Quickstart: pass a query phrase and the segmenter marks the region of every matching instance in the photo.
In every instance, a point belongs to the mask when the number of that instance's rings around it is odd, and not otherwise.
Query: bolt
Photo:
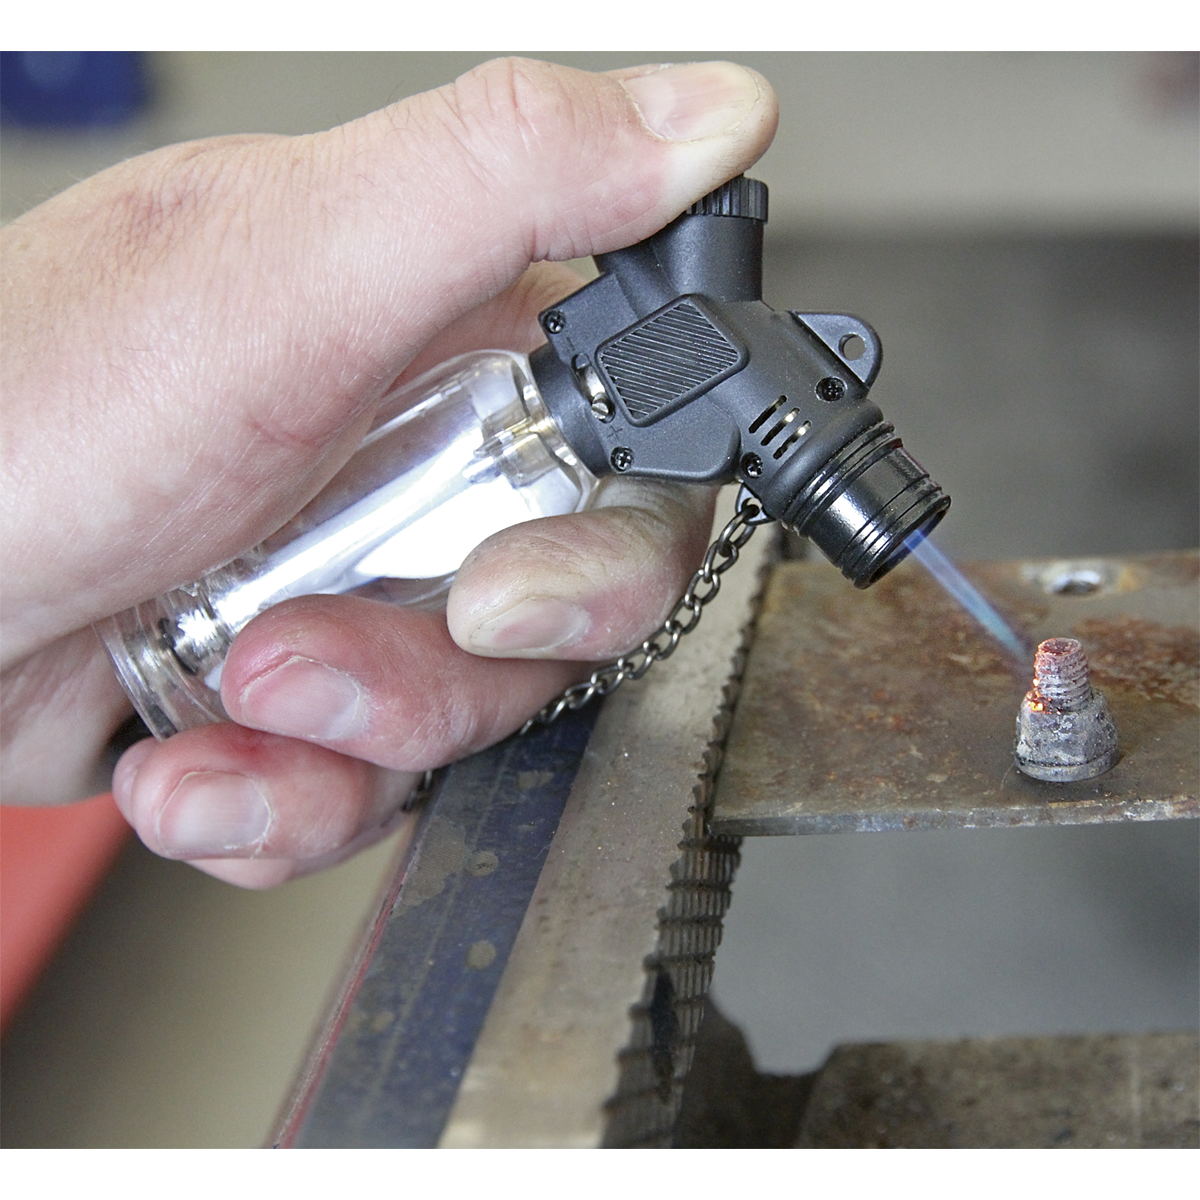
[[[591,412],[601,421],[606,423],[614,417],[615,409],[596,370],[587,360],[585,356],[576,354],[571,362],[579,385],[589,400]],[[546,320],[548,325],[551,317],[563,314],[550,313]]]
[[[566,316],[560,310],[552,310],[545,314],[543,321],[544,326],[548,333],[552,334],[556,334],[562,331],[566,324]]]
[[[825,377],[816,386],[816,393],[823,400],[829,402],[835,402],[841,399],[846,391],[846,384],[840,379],[833,377]]]
[[[614,469],[619,472],[627,471],[632,465],[634,458],[632,450],[626,447],[619,446],[612,451],[610,461]]]
[[[1090,685],[1086,656],[1079,641],[1068,638],[1054,638],[1040,643],[1035,656],[1033,685],[1022,702],[1017,723],[1017,734],[1014,752],[1017,768],[1030,777],[1051,782],[1069,782],[1093,778],[1109,770],[1117,761],[1119,750],[1117,730],[1105,698]]]
[[[743,457],[741,464],[741,468],[744,475],[751,478],[757,478],[761,476],[763,471],[763,466],[761,458],[755,454],[748,454]]]

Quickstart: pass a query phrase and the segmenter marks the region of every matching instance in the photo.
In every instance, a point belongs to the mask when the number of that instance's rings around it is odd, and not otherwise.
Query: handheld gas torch
[[[422,602],[446,588],[466,554],[492,532],[533,518],[586,508],[601,477],[616,474],[696,484],[742,483],[741,510],[755,504],[762,520],[777,519],[806,536],[859,588],[868,587],[905,557],[909,537],[932,530],[951,500],[906,451],[867,394],[881,365],[881,343],[871,327],[852,315],[774,311],[762,301],[762,255],[768,188],[758,181],[739,176],[703,198],[660,232],[629,248],[596,257],[599,277],[539,316],[548,341],[529,357],[495,350],[454,359],[386,398],[375,427],[340,473],[301,513],[257,548],[189,583],[97,625],[135,707],[157,737],[226,718],[219,694],[221,668],[234,635],[257,613],[292,596],[365,590],[398,603]]]

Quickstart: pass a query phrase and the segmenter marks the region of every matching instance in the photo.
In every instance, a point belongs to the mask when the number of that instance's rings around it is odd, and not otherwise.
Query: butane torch
[[[848,314],[777,312],[762,302],[762,248],[768,189],[761,182],[740,176],[715,190],[654,236],[626,249],[595,257],[600,276],[539,317],[548,342],[530,356],[489,350],[455,358],[385,397],[374,427],[340,473],[299,514],[259,546],[190,583],[97,624],[136,710],[158,738],[227,718],[219,697],[221,668],[234,637],[255,615],[292,596],[354,592],[402,604],[426,603],[445,591],[465,556],[487,536],[526,520],[582,510],[592,501],[600,478],[613,474],[700,484],[742,483],[745,504],[805,535],[860,589],[876,581],[907,554],[906,539],[933,528],[951,500],[906,451],[868,395],[883,356],[878,336],[866,323]]]

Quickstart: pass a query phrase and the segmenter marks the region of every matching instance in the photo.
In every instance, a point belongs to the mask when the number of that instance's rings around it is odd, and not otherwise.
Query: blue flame
[[[1023,666],[1029,658],[1029,649],[984,596],[968,581],[951,561],[919,531],[908,538],[904,544],[914,558],[922,564],[945,590],[998,642]]]

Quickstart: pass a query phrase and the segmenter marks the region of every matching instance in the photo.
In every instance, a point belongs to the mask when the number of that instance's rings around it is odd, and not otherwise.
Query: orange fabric
[[[0,1028],[5,1028],[110,866],[131,831],[108,793],[73,805],[41,808],[0,807]]]

